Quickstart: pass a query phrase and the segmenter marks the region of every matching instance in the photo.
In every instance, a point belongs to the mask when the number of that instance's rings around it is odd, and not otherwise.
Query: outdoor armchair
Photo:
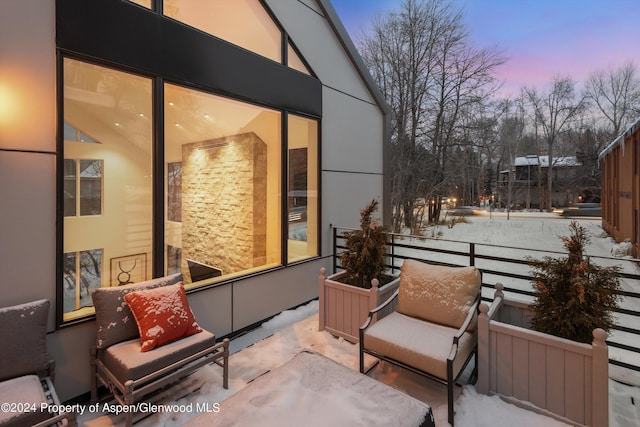
[[[44,299],[0,309],[0,391],[0,402],[3,406],[0,412],[0,427],[17,427],[32,426],[41,427],[54,425],[58,422],[70,426],[76,426],[76,413],[63,411],[53,384],[54,378],[54,361],[49,359],[46,343],[47,324],[50,302]]]
[[[431,265],[406,259],[401,269],[399,288],[389,299],[370,312],[365,324],[360,328],[360,371],[364,373],[364,352],[447,385],[448,399],[448,422],[454,425],[454,385],[477,349],[477,312],[480,299],[481,273],[474,267],[452,267]],[[397,301],[395,311],[374,323],[376,313]],[[475,376],[475,367],[471,377]]]

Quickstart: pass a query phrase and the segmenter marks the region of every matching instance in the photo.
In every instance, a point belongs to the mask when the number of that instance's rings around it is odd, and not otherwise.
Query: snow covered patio
[[[227,391],[221,388],[221,369],[216,366],[206,366],[172,391],[176,393],[190,393],[185,397],[174,400],[163,400],[163,404],[172,405],[175,411],[153,414],[137,423],[139,427],[180,426],[199,415],[195,408],[212,411],[217,403],[221,414],[225,408],[224,400],[246,387],[254,380],[284,364],[303,349],[310,349],[358,372],[358,346],[341,339],[336,339],[326,331],[318,332],[317,300],[297,309],[286,311],[266,322],[260,327],[232,341],[231,346],[234,353],[230,358],[230,386]],[[568,425],[549,417],[504,402],[498,397],[479,395],[473,386],[466,386],[458,390],[456,405],[456,425],[496,427],[517,425],[521,427],[554,426]],[[447,425],[446,387],[437,383],[387,364],[379,364],[371,371],[370,376],[392,387],[429,404],[432,408],[437,426]],[[640,401],[640,388],[625,386],[610,379],[610,427],[628,427],[640,425],[640,412],[634,402]],[[79,426],[98,427],[119,426],[123,416],[86,414],[79,417]],[[309,420],[308,425],[337,425],[328,413],[320,420]],[[337,392],[334,397],[338,403],[344,396]],[[363,425],[371,425],[364,421],[367,414],[362,414]],[[371,358],[366,363],[371,364],[376,361]],[[191,412],[183,409],[194,408]],[[362,399],[370,398],[363,394]],[[284,426],[287,420],[281,420]]]
[[[299,308],[283,312],[256,329],[231,341],[230,376],[229,391],[221,388],[221,368],[207,366],[172,391],[186,397],[166,396],[164,402],[175,406],[165,413],[155,413],[135,424],[143,427],[162,426],[180,426],[199,415],[195,409],[199,407],[203,410],[216,408],[223,413],[225,399],[243,389],[254,380],[284,364],[305,348],[325,356],[358,372],[358,347],[318,329],[317,300]],[[471,218],[469,223],[461,223],[450,229],[443,229],[445,239],[471,240],[531,248],[535,250],[555,250],[560,244],[558,236],[566,235],[567,220],[542,220],[538,217],[522,220],[499,218]],[[478,395],[472,385],[457,390],[456,409],[456,426],[551,426],[566,425],[556,420],[504,402],[497,397]],[[378,364],[369,375],[432,406],[437,425],[447,425],[446,387],[386,364]],[[640,388],[626,386],[614,380],[609,380],[609,418],[611,427],[640,426]],[[610,254],[615,245],[608,238],[598,237],[599,220],[586,220],[582,222],[594,232],[592,244],[594,255]],[[86,413],[78,419],[81,426],[96,427],[118,425],[122,417]],[[610,368],[610,376],[640,385],[638,375],[625,377]],[[336,425],[329,412],[321,420],[309,420],[309,425]],[[345,396],[337,392],[335,397],[338,401]],[[370,358],[366,363],[371,364],[376,361]],[[372,425],[363,419],[362,425]],[[184,408],[194,408],[190,412]]]

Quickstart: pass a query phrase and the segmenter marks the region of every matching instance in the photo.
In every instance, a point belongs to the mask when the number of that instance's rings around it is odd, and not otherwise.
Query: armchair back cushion
[[[462,326],[478,294],[481,284],[481,278],[479,270],[474,267],[452,267],[432,265],[412,260],[405,260],[401,268],[398,301],[396,310],[400,313],[434,323],[458,329]]]
[[[150,289],[174,284],[182,281],[183,277],[181,273],[176,274],[146,281],[115,287],[107,287],[95,289],[92,293],[92,299],[95,307],[97,328],[96,345],[97,349],[103,349],[117,343],[139,337],[139,332],[137,323],[124,297],[128,293],[145,289]]]
[[[46,345],[46,335],[48,315],[50,303],[45,299],[0,309],[0,381],[46,370],[49,365],[49,360]]]

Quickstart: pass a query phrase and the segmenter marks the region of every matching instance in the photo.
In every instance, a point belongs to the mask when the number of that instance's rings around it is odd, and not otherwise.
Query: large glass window
[[[63,226],[61,290],[64,322],[94,314],[90,292],[97,287],[117,286],[149,279],[158,274],[183,273],[186,288],[191,288],[245,275],[317,256],[319,247],[318,224],[318,143],[319,121],[290,113],[284,121],[282,111],[69,58],[64,58],[62,67],[63,85],[63,140],[61,166],[61,203]],[[164,220],[164,247],[161,253],[153,247],[154,207],[165,209],[154,217]],[[155,101],[162,110],[163,123],[154,123],[154,84],[162,85]],[[165,165],[162,177],[153,178],[153,158]],[[154,155],[153,147],[163,147],[164,155]],[[162,200],[153,199],[157,190],[165,194]],[[163,253],[163,260],[152,260],[152,254]],[[158,272],[154,267],[164,266],[164,271]],[[165,131],[155,133],[160,124]],[[287,125],[284,139],[282,124]]]
[[[239,46],[278,62],[282,63],[282,49],[281,45],[282,33],[258,0],[210,0],[204,1],[182,0],[163,0],[163,10],[165,15]]]
[[[179,262],[187,287],[196,282],[205,283],[282,264],[280,212],[281,177],[281,112],[165,83],[164,112],[165,122],[165,167],[167,180],[165,196],[166,216],[165,233],[166,253],[171,256],[166,265],[167,273]]]
[[[153,4],[152,0],[129,0],[132,2],[140,5],[147,8],[152,8]]]
[[[288,119],[288,248],[288,261],[292,262],[318,255],[318,121],[290,115]]]
[[[287,56],[288,60],[288,64],[287,65],[291,68],[295,69],[308,75],[312,75],[309,70],[301,58],[289,42],[288,47],[288,52]]]
[[[115,286],[126,281],[135,281],[151,278],[152,211],[152,79],[66,58],[63,63],[64,131],[64,232],[63,241],[64,263],[64,309],[63,320],[70,320],[92,313],[89,290],[99,286]]]

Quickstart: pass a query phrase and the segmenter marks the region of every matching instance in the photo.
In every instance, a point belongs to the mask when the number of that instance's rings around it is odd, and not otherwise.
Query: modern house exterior
[[[181,0],[5,0],[0,3],[0,265],[2,276],[0,307],[46,298],[52,302],[47,345],[56,365],[56,388],[62,401],[84,396],[90,389],[89,353],[96,331],[90,292],[97,287],[116,286],[181,272],[196,320],[219,337],[236,333],[282,311],[317,298],[317,272],[331,263],[331,226],[356,227],[360,209],[373,198],[381,200],[383,221],[390,221],[387,153],[390,148],[390,111],[363,64],[329,0],[247,0],[196,2]]]
[[[640,118],[639,118],[604,149],[599,156],[602,180],[602,226],[616,241],[621,242],[629,239],[632,244],[632,255],[637,258],[640,239],[640,179],[639,175],[640,165]]]
[[[547,175],[547,170],[549,166],[549,155],[528,155],[521,157],[516,157],[509,173],[509,169],[501,171],[498,186],[499,197],[505,204],[508,199],[508,192],[511,191],[511,200],[513,205],[522,208],[539,208],[543,193],[546,189]],[[599,188],[595,188],[580,177],[582,163],[577,156],[561,156],[553,159],[553,193],[551,199],[554,207],[563,207],[582,202],[599,202]]]

